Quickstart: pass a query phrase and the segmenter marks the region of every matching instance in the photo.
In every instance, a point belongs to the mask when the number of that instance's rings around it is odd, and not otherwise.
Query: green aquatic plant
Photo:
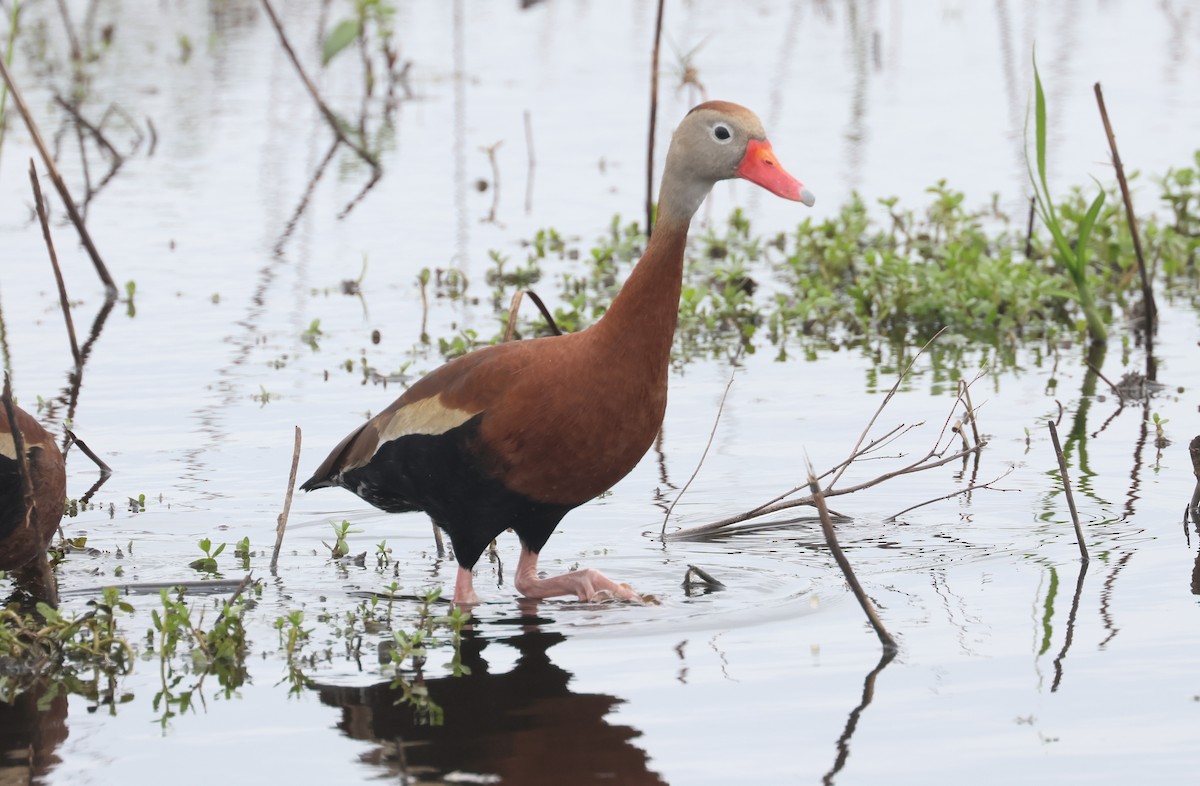
[[[227,544],[223,543],[213,549],[210,538],[204,538],[199,541],[198,545],[204,556],[189,563],[189,567],[200,572],[207,573],[216,573],[218,568],[217,558],[224,550]]]
[[[400,694],[394,703],[411,705],[419,720],[429,725],[441,725],[444,720],[444,711],[431,697],[425,684],[423,670],[430,650],[445,643],[438,636],[440,631],[449,632],[453,657],[447,667],[455,677],[470,674],[470,669],[461,662],[461,646],[463,631],[472,618],[469,612],[454,604],[447,615],[434,615],[432,608],[442,595],[439,587],[426,592],[422,598],[416,623],[410,630],[395,630],[384,647],[395,674],[390,688]]]
[[[242,560],[242,569],[246,571],[250,571],[250,566],[249,562],[251,554],[249,537],[246,536],[235,544],[234,554],[235,558]]]
[[[1079,304],[1085,316],[1088,333],[1094,343],[1107,342],[1107,329],[1095,303],[1088,273],[1089,238],[1105,200],[1105,191],[1101,188],[1077,224],[1074,239],[1068,236],[1060,220],[1049,190],[1046,173],[1047,163],[1046,137],[1047,133],[1046,101],[1035,58],[1034,63],[1035,87],[1035,122],[1036,174],[1031,166],[1028,172],[1035,191],[1035,201],[1040,218],[1052,236],[1055,250],[1054,257],[1068,275],[1074,285]]]
[[[313,319],[307,329],[301,333],[301,339],[311,347],[315,351],[319,350],[318,339],[324,335],[320,328],[320,319]]]
[[[110,586],[102,590],[100,598],[88,601],[89,611],[79,615],[62,612],[41,601],[31,613],[11,607],[0,610],[0,700],[11,702],[17,695],[48,679],[55,691],[62,689],[95,699],[100,696],[102,683],[110,687],[133,667],[136,653],[119,631],[119,617],[133,612],[133,607],[121,598],[119,590]]]
[[[330,523],[335,535],[335,543],[331,546],[323,541],[321,542],[330,552],[332,558],[339,559],[346,556],[349,552],[348,536],[362,531],[351,528],[351,523],[347,520],[343,520],[340,524],[336,523]]]
[[[289,683],[289,694],[297,695],[312,682],[303,669],[301,653],[304,643],[308,641],[313,629],[303,627],[304,613],[300,610],[293,610],[275,620],[275,628],[279,632],[280,644],[285,654],[287,670],[284,680]]]
[[[158,656],[160,687],[152,702],[155,712],[160,712],[159,723],[165,727],[170,719],[193,708],[195,697],[200,696],[206,678],[214,673],[227,698],[244,683],[248,674],[246,662],[248,651],[244,619],[246,604],[238,597],[220,602],[221,610],[211,628],[204,630],[204,610],[194,617],[195,608],[185,601],[185,589],[177,588],[172,592],[164,589],[159,592],[160,607],[151,611],[153,628],[147,632],[147,656]]]
[[[858,347],[872,356],[903,358],[910,344],[946,328],[948,336],[932,353],[952,353],[960,366],[969,347],[1003,364],[1013,362],[1017,345],[1035,350],[1079,331],[1082,323],[1093,337],[1105,326],[1101,305],[1115,313],[1134,308],[1126,302],[1137,273],[1129,226],[1111,186],[1100,196],[1073,189],[1053,204],[1044,180],[1044,143],[1039,174],[1031,173],[1053,230],[1049,239],[1028,233],[1024,214],[1014,217],[1002,210],[998,195],[977,208],[943,179],[927,189],[928,201],[914,209],[891,197],[869,204],[856,193],[839,211],[823,219],[806,218],[792,232],[758,235],[740,210],[691,239],[687,252],[673,356],[677,368],[700,357],[731,358],[770,345],[781,362],[796,354],[811,358],[824,351]],[[444,359],[502,340],[512,293],[538,271],[538,289],[564,333],[582,330],[602,316],[646,243],[639,226],[615,216],[606,232],[589,245],[550,227],[522,242],[526,261],[518,268],[512,255],[491,251],[492,268],[486,274],[496,318],[494,334],[484,328],[461,329],[434,342]],[[1139,216],[1145,254],[1170,292],[1199,298],[1200,155],[1194,168],[1172,169],[1160,183],[1169,216]],[[517,315],[516,337],[547,335],[551,330],[532,308]],[[430,356],[415,346],[410,364],[418,368]],[[457,289],[440,296],[463,295]]]

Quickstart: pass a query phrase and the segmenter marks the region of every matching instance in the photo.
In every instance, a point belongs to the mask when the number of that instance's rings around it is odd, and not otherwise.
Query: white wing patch
[[[378,444],[376,450],[385,443],[409,435],[439,435],[463,424],[479,413],[482,410],[472,411],[450,408],[442,404],[439,396],[432,396],[407,405],[397,411],[380,431]]]

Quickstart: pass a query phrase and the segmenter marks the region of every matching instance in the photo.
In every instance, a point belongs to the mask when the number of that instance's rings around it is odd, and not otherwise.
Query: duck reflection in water
[[[665,784],[658,775],[648,770],[647,754],[632,742],[642,733],[632,727],[612,724],[605,717],[623,700],[611,695],[574,693],[568,688],[572,674],[552,663],[546,651],[567,638],[562,633],[543,631],[535,602],[526,604],[520,618],[487,624],[489,628],[512,625],[516,635],[489,638],[472,631],[464,632],[461,648],[462,663],[470,668],[470,675],[426,680],[430,696],[444,711],[443,726],[421,725],[412,706],[395,703],[400,694],[386,682],[365,687],[315,686],[323,702],[344,710],[339,728],[351,738],[380,743],[364,760],[387,769],[390,774],[411,776],[419,782],[453,772],[495,776],[503,784]],[[492,674],[483,654],[486,647],[511,646],[521,654],[511,671]]]
[[[60,761],[55,749],[68,737],[67,718],[68,712],[67,691],[60,685],[52,699],[46,695],[49,689],[46,682],[38,682],[8,702],[0,701],[0,784],[21,784],[41,782]]]

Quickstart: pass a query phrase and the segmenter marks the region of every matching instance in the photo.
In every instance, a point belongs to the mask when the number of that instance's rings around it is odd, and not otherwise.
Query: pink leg
[[[573,594],[583,601],[593,601],[613,599],[629,600],[641,602],[641,597],[627,584],[618,584],[595,569],[584,569],[540,580],[537,574],[538,555],[522,545],[514,583],[517,589],[526,597],[540,599]]]
[[[465,606],[474,605],[480,603],[480,599],[473,589],[473,576],[471,571],[459,565],[452,602],[461,606]]]

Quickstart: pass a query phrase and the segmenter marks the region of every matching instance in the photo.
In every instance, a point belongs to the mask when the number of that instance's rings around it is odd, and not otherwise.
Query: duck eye
[[[732,137],[731,129],[724,124],[718,123],[712,127],[711,132],[714,139],[719,142],[724,143],[728,142]]]

